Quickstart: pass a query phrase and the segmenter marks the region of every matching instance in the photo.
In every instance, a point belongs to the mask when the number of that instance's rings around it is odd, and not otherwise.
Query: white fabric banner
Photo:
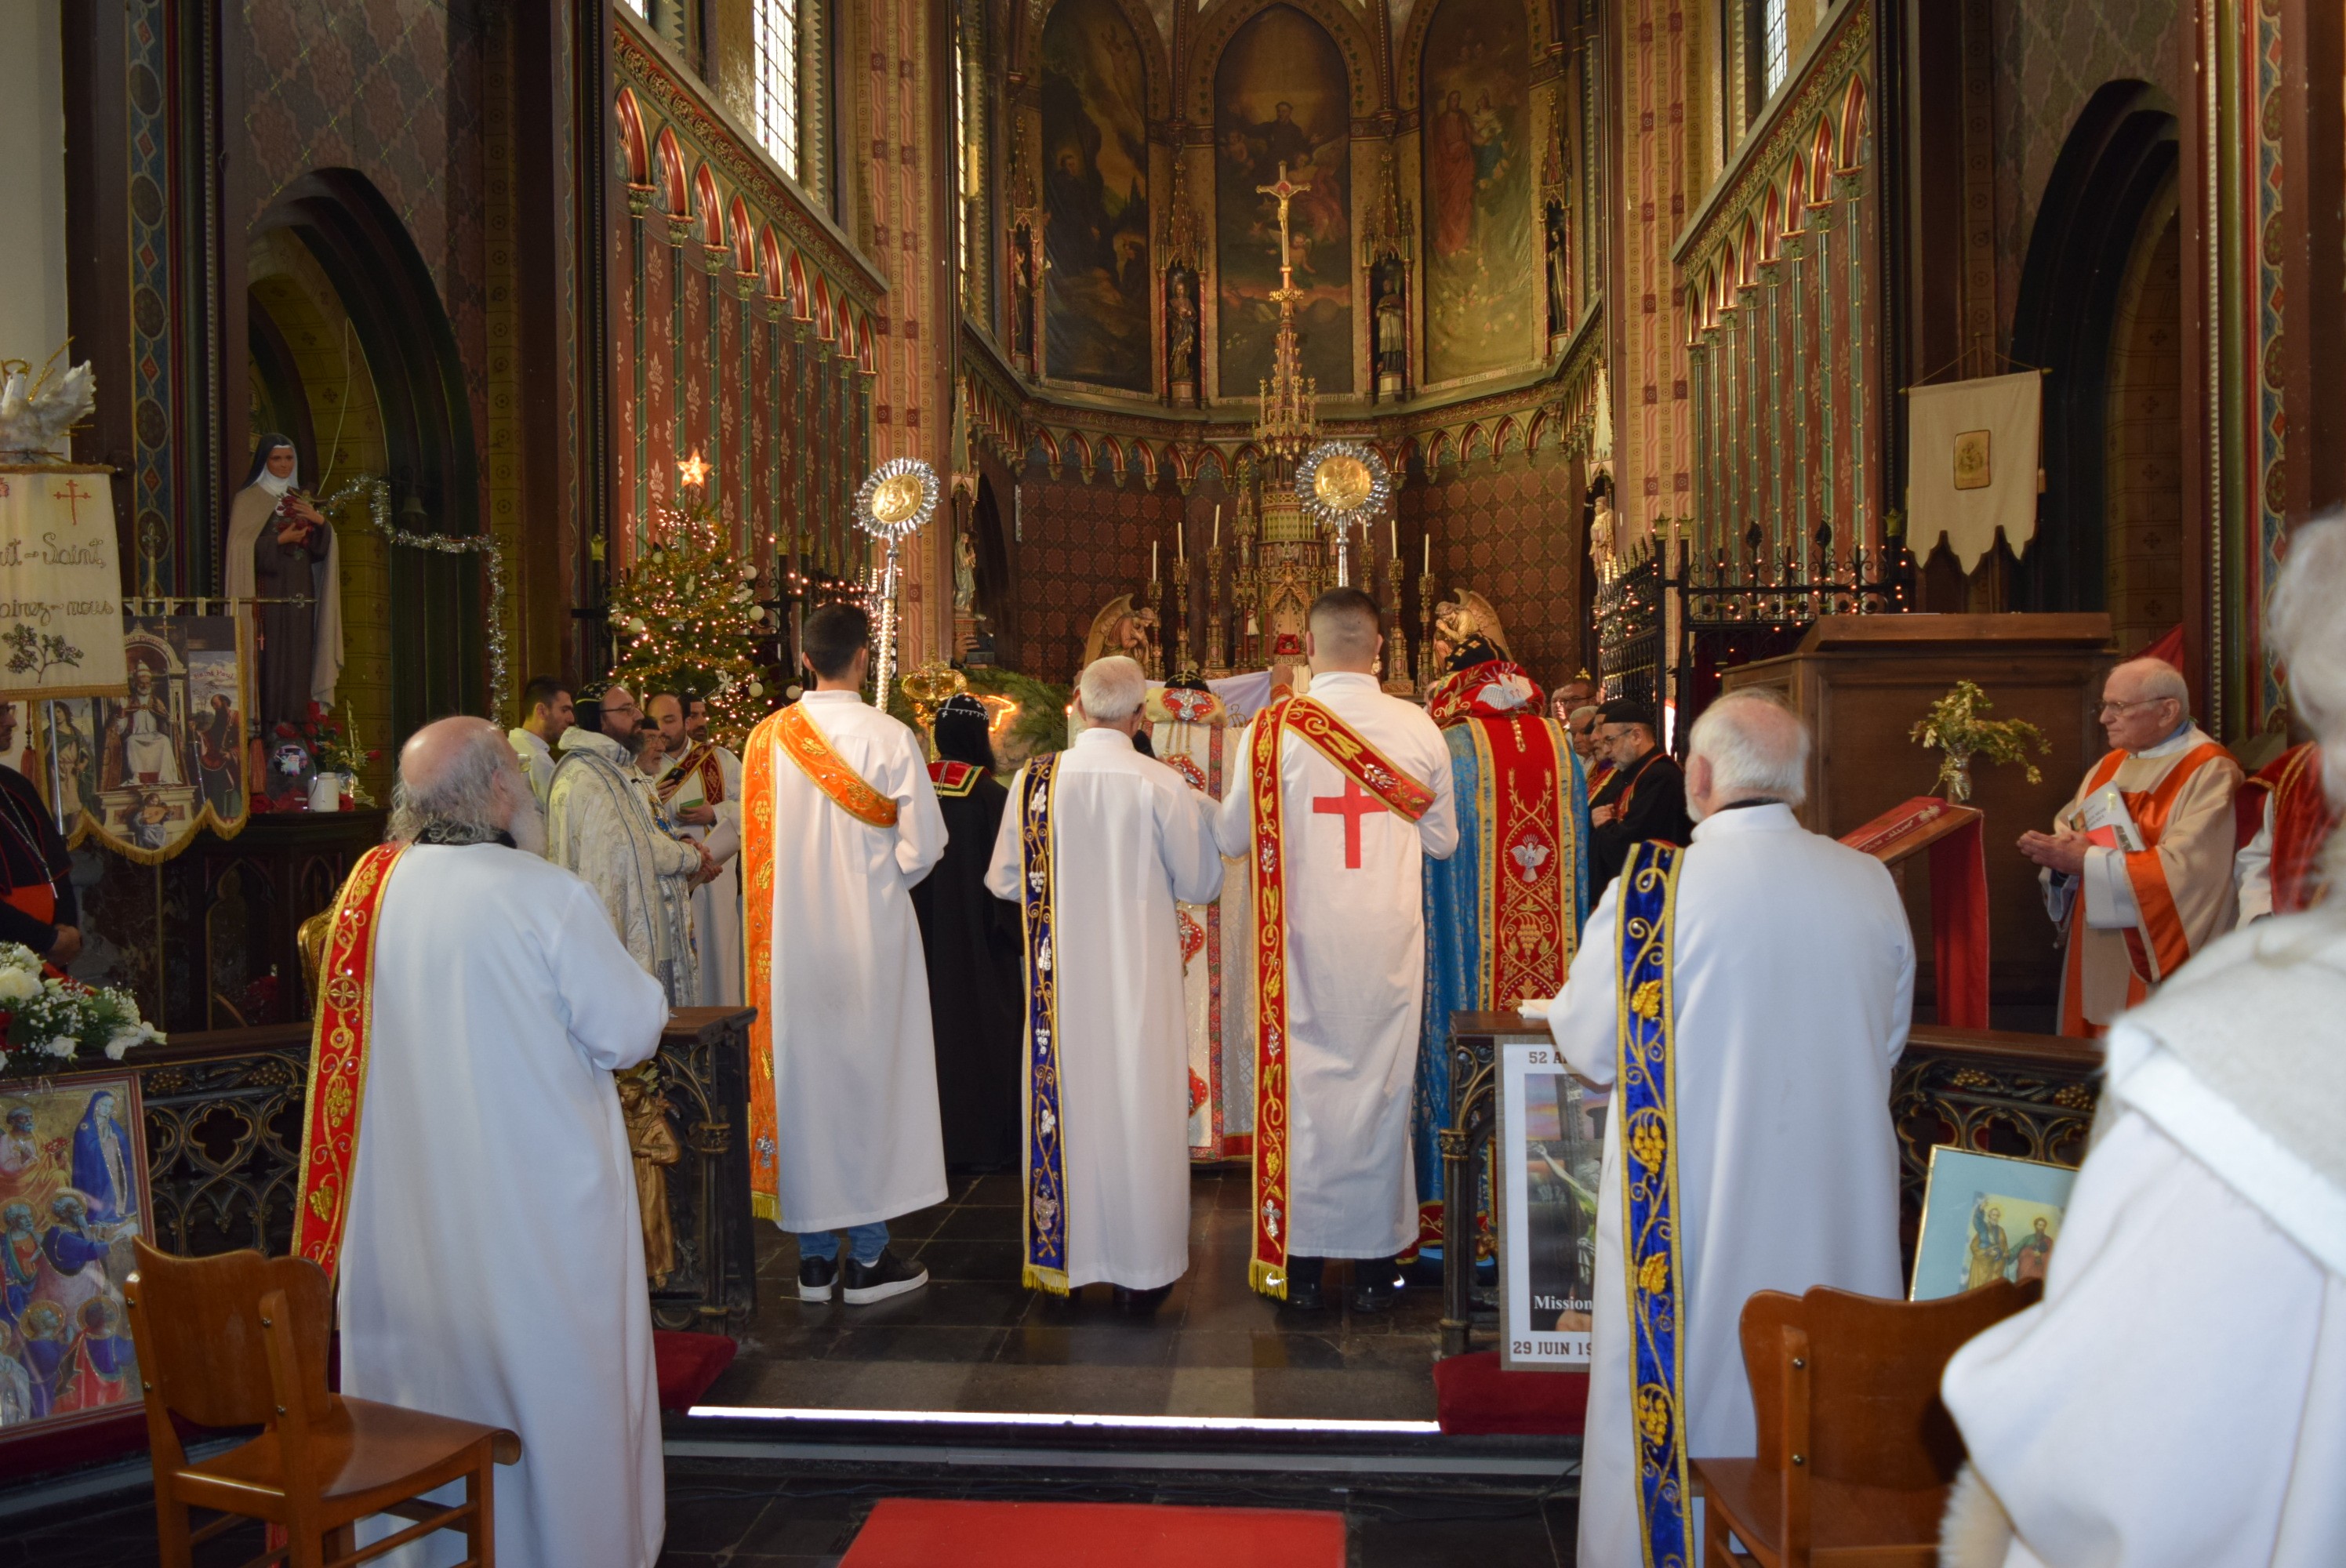
[[[2032,370],[2014,374],[1912,388],[1909,393],[1908,543],[1918,562],[1926,560],[1942,535],[1966,574],[1992,549],[1999,526],[2015,555],[2024,555],[2035,529],[2040,454],[2042,375]]]
[[[115,518],[110,498],[111,470],[84,467],[0,465],[0,700],[124,696],[127,677],[120,577],[117,564]]]

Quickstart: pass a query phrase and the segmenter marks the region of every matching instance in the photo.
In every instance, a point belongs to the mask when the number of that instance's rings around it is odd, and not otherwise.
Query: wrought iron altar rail
[[[309,1059],[308,1023],[181,1033],[167,1044],[134,1050],[126,1060],[141,1076],[156,1242],[168,1250],[196,1257],[250,1247],[275,1256],[290,1247]],[[667,1202],[675,1239],[676,1270],[651,1295],[654,1320],[661,1328],[717,1328],[745,1319],[756,1305],[746,1116],[749,1010],[691,1007],[672,1012],[656,1057],[667,1113],[686,1160],[668,1172]]]
[[[1910,1273],[1932,1147],[1945,1145],[2075,1166],[2081,1163],[2099,1094],[2104,1052],[2097,1042],[2029,1033],[1914,1024],[1892,1080],[1889,1109],[1899,1143],[1902,1273]],[[1481,1191],[1497,1128],[1497,1046],[1504,1042],[1548,1042],[1548,1030],[1513,1013],[1458,1012],[1452,1015],[1449,1052],[1454,1096],[1452,1124],[1442,1132],[1445,1196]],[[1468,1350],[1474,1329],[1496,1327],[1496,1310],[1477,1308],[1474,1291],[1474,1204],[1444,1202],[1443,1356]],[[1494,1244],[1503,1246],[1506,1227],[1494,1217]]]

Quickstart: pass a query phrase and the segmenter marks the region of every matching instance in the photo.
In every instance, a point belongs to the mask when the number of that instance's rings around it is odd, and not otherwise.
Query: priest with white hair
[[[2073,1186],[2039,1304],[1981,1333],[1949,1361],[1941,1389],[1971,1456],[1943,1532],[1943,1563],[1953,1568],[2037,1568],[2085,1563],[2130,1568],[2312,1568],[2346,1563],[2346,1065],[2338,1021],[2346,1011],[2346,909],[2334,900],[2307,911],[2273,915],[2218,941],[2109,1031],[2104,1093],[2090,1151]],[[2299,715],[2321,746],[2329,799],[2346,801],[2346,521],[2336,511],[2295,529],[2270,609],[2272,636]],[[2346,854],[2333,838],[2328,865],[2334,879]]]
[[[336,898],[324,942],[314,1072],[292,1242],[340,1284],[341,1388],[345,1394],[513,1430],[522,1441],[520,1463],[496,1475],[495,1553],[516,1568],[652,1568],[665,1534],[662,1455],[648,1291],[632,1155],[612,1076],[652,1056],[668,1014],[661,986],[629,958],[593,889],[542,855],[544,828],[530,784],[506,738],[484,719],[457,717],[425,726],[403,748],[388,842],[363,856]],[[442,1532],[383,1560],[405,1564],[455,1563],[463,1541]],[[369,1541],[405,1529],[406,1521],[382,1517],[361,1527]]]
[[[1685,1458],[1754,1456],[1757,1429],[1738,1336],[1741,1308],[1752,1292],[1831,1286],[1881,1298],[1901,1295],[1897,1144],[1889,1112],[1890,1076],[1906,1041],[1916,961],[1910,928],[1891,876],[1878,860],[1802,828],[1792,810],[1803,799],[1810,737],[1800,718],[1764,695],[1733,694],[1713,702],[1692,727],[1687,772],[1691,844],[1637,844],[1592,914],[1549,1022],[1560,1053],[1578,1077],[1610,1095],[1597,1206],[1590,1379],[1576,1562],[1587,1568],[1697,1561],[1698,1516],[1684,1488]],[[1677,1364],[1666,1347],[1651,1377],[1636,1372],[1637,1341],[1659,1324],[1675,1325]],[[1641,1475],[1670,1479],[1668,1489],[1641,1487]],[[1667,1408],[1674,1422],[1643,1419]]]
[[[995,840],[986,887],[1020,905],[1025,963],[1025,1283],[1062,1295],[1107,1280],[1127,1310],[1153,1310],[1188,1266],[1188,1045],[1176,902],[1207,903],[1219,895],[1224,867],[1200,799],[1169,766],[1137,752],[1131,738],[1143,723],[1148,678],[1134,659],[1112,655],[1083,670],[1076,697],[1086,725],[1068,750],[1035,759],[1019,770]]]
[[[2237,841],[2232,801],[2242,770],[2228,750],[2191,721],[2188,687],[2175,666],[2147,657],[2119,664],[2107,676],[2097,712],[2112,748],[2087,773],[2049,834],[2029,831],[2018,840],[2021,852],[2038,865],[2048,913],[2066,936],[2057,1029],[2064,1035],[2097,1037],[2119,1012],[2140,1002],[2193,955],[2229,928],[2238,905],[2232,874]]]

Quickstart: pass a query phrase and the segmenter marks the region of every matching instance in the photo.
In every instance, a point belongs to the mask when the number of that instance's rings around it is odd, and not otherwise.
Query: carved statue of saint
[[[225,546],[224,588],[229,598],[265,601],[253,606],[259,655],[257,705],[264,726],[304,720],[312,702],[331,708],[343,661],[339,550],[334,529],[299,487],[296,453],[289,438],[269,433],[259,438],[246,484],[232,500]]]
[[[1568,249],[1566,222],[1562,206],[1552,202],[1547,208],[1545,229],[1546,248],[1546,283],[1549,331],[1554,336],[1570,331]]]
[[[1186,267],[1176,266],[1168,276],[1168,378],[1174,394],[1194,396],[1198,382],[1198,290],[1196,274]]]
[[[954,578],[954,609],[958,617],[973,616],[976,583],[976,550],[970,535],[964,532],[955,535]]]

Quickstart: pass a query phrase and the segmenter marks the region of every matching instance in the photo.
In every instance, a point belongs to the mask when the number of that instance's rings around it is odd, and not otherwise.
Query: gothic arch
[[[1357,121],[1376,113],[1382,88],[1374,44],[1360,14],[1341,0],[1214,0],[1198,20],[1183,89],[1186,117],[1197,124],[1211,126],[1215,118],[1214,85],[1224,51],[1239,29],[1262,11],[1283,5],[1309,17],[1329,34],[1347,71],[1352,117]]]
[[[648,187],[651,181],[651,164],[649,146],[644,127],[640,107],[631,89],[622,88],[616,97],[615,113],[625,164],[625,173],[627,183],[638,188]]]
[[[688,178],[681,148],[671,127],[662,126],[655,143],[662,209],[670,218],[689,218],[691,209]]]

